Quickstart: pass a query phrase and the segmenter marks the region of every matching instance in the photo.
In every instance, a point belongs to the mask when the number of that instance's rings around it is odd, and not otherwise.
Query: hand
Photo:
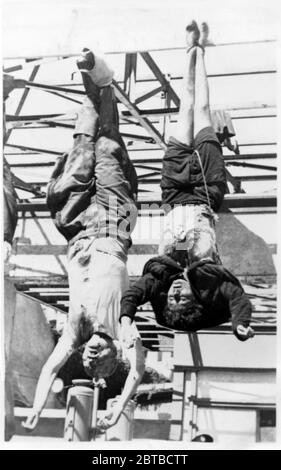
[[[36,427],[38,423],[40,415],[39,412],[31,412],[31,414],[27,417],[26,421],[21,423],[22,426],[29,431],[33,431]]]
[[[127,349],[132,348],[134,345],[137,338],[137,335],[136,328],[132,326],[132,324],[128,322],[122,322],[121,326],[120,335],[121,344]]]
[[[104,431],[112,426],[116,424],[122,412],[122,408],[120,408],[117,403],[111,410],[107,411],[107,412],[103,418],[103,419],[98,420],[97,427],[99,431]]]
[[[250,326],[246,327],[242,325],[238,325],[236,328],[236,332],[239,339],[243,341],[248,340],[246,339],[250,338],[254,337],[254,331]]]
[[[12,248],[10,243],[5,240],[4,243],[4,263],[7,264],[9,260],[9,256],[10,258]]]

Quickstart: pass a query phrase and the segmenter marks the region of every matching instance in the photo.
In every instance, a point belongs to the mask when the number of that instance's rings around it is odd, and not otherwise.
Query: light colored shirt
[[[105,333],[115,340],[118,340],[120,335],[120,321],[119,323],[121,297],[129,285],[129,278],[125,261],[124,260],[124,248],[117,240],[110,238],[100,238],[96,239],[89,237],[90,238],[80,239],[71,246],[69,253],[69,262],[68,271],[69,277],[70,299],[68,326],[80,340],[81,344],[89,339],[88,335],[98,331]]]

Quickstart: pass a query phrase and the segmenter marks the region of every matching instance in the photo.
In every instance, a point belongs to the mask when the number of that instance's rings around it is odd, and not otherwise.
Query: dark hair
[[[202,307],[199,305],[192,298],[187,305],[182,305],[178,304],[174,305],[168,305],[167,303],[163,311],[163,316],[165,319],[167,326],[173,328],[174,325],[179,323],[180,319],[186,327],[186,319],[192,323],[197,318],[202,316]],[[183,328],[184,331],[187,328]]]
[[[214,442],[214,440],[211,435],[205,434],[201,434],[197,436],[192,439],[193,442]]]
[[[113,374],[116,369],[118,361],[117,360],[117,350],[115,345],[110,337],[106,334],[101,332],[94,333],[106,340],[107,346],[98,353],[97,352],[93,358],[88,353],[88,343],[86,343],[82,358],[83,362],[84,369],[88,376],[93,377],[107,377]]]

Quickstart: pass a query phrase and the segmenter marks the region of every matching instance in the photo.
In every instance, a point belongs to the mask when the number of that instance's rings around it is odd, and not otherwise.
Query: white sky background
[[[215,43],[250,40],[273,39],[276,35],[279,5],[277,0],[195,0],[111,0],[82,0],[78,1],[60,0],[36,0],[30,1],[2,0],[3,8],[3,57],[11,56],[68,53],[77,53],[87,43],[106,52],[112,51],[175,47],[184,45],[184,27],[189,20],[194,18],[198,21],[208,20],[212,33],[212,38]]]

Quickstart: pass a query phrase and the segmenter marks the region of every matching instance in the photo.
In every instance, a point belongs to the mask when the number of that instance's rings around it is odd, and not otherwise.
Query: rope
[[[194,151],[197,156],[199,163],[202,174],[205,190],[207,198],[209,208],[210,208],[212,212],[212,210],[210,202],[209,194],[206,181],[205,175],[203,167],[201,158],[199,152],[195,149]]]
[[[209,208],[211,212],[212,215],[213,213],[213,209],[212,211],[210,200],[209,193],[206,180],[204,171],[202,163],[201,157],[198,151],[195,149],[194,151],[197,156],[199,163],[203,179],[205,190],[206,195],[208,203]],[[218,247],[216,241],[215,243],[217,260],[218,264],[222,264],[222,262],[219,253]],[[212,218],[215,220],[215,217]]]

